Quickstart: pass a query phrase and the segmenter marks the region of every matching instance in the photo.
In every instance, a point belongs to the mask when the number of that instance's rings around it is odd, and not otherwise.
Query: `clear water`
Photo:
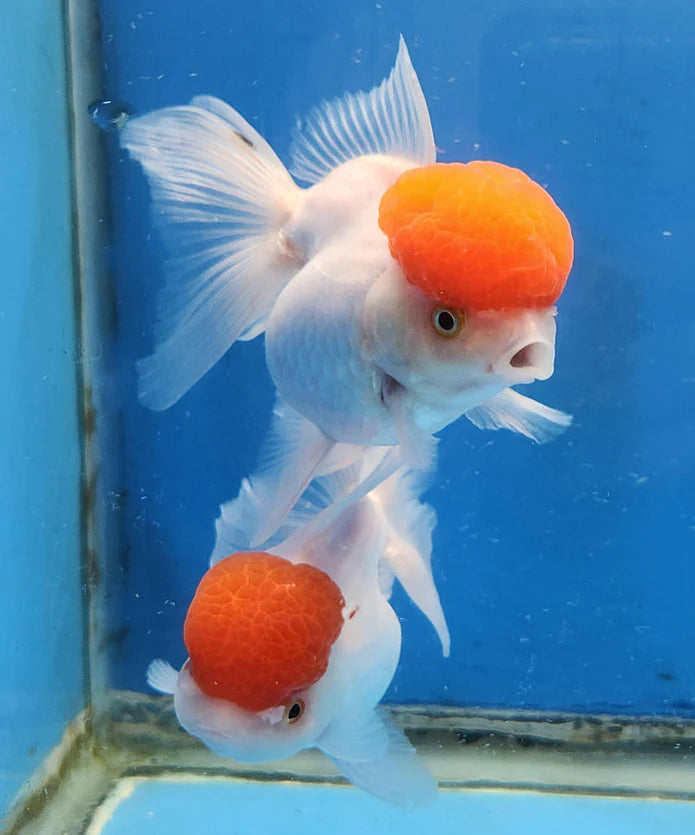
[[[534,9],[517,2],[492,2],[476,12],[473,4],[354,3],[348,6],[299,4],[294,15],[280,14],[276,5],[202,2],[195,13],[184,3],[162,11],[134,2],[101,3],[107,96],[141,113],[207,92],[230,102],[258,128],[285,161],[295,120],[322,99],[371,86],[390,70],[402,30],[427,98],[442,161],[491,158],[518,166],[545,184],[569,216],[576,236],[576,264],[559,305],[556,372],[551,380],[531,386],[528,394],[575,415],[575,425],[559,440],[541,448],[508,433],[484,433],[461,420],[441,433],[438,474],[427,497],[438,513],[433,563],[453,635],[452,660],[441,659],[433,633],[404,599],[394,601],[404,620],[403,659],[390,695],[395,701],[689,714],[695,692],[695,669],[683,649],[695,640],[688,577],[694,535],[692,358],[694,334],[689,314],[689,227],[693,175],[689,160],[692,11],[688,5],[550,3]],[[113,357],[114,398],[123,420],[120,482],[127,494],[118,510],[123,537],[123,564],[112,589],[116,628],[123,631],[113,656],[112,681],[118,687],[139,688],[147,661],[156,654],[182,661],[181,628],[186,606],[211,548],[218,505],[235,494],[238,481],[253,468],[268,422],[273,394],[260,341],[237,345],[184,399],[163,414],[148,413],[136,402],[134,360],[150,352],[156,288],[161,285],[163,252],[152,231],[147,187],[141,171],[109,138],[112,225],[110,261],[119,322]]]
[[[157,290],[163,283],[164,247],[153,230],[149,194],[142,172],[118,147],[118,118],[212,94],[230,102],[262,133],[285,162],[295,120],[323,99],[375,85],[390,70],[403,32],[428,102],[441,161],[492,159],[518,166],[547,187],[571,220],[576,244],[575,266],[559,305],[556,370],[551,380],[529,387],[529,395],[574,415],[574,425],[546,447],[502,432],[486,433],[461,420],[441,432],[437,474],[425,498],[438,512],[432,565],[452,634],[452,655],[442,659],[433,630],[402,592],[392,598],[404,629],[401,662],[385,701],[439,707],[613,714],[690,720],[695,709],[693,583],[695,426],[693,287],[691,274],[695,12],[689,2],[554,0],[535,6],[520,0],[326,3],[101,1],[93,5],[101,25],[94,49],[74,73],[92,81],[71,91],[60,14],[45,0],[27,5],[8,0],[0,11],[0,41],[7,69],[0,99],[7,194],[0,226],[7,268],[0,308],[4,405],[0,411],[0,532],[7,545],[0,580],[0,810],[9,809],[17,793],[88,699],[105,706],[111,690],[146,692],[144,672],[153,656],[183,662],[182,619],[212,547],[218,505],[235,495],[241,478],[253,469],[270,417],[273,392],[260,341],[238,344],[179,403],[163,413],[148,412],[137,402],[135,360],[151,352]],[[92,224],[103,271],[98,329],[74,338],[93,300],[75,291],[73,252],[79,237],[71,219],[70,136],[87,131],[103,167],[96,169],[99,211],[81,211],[82,229]],[[87,107],[96,99],[110,103],[90,124]],[[85,410],[80,385],[92,385]]]

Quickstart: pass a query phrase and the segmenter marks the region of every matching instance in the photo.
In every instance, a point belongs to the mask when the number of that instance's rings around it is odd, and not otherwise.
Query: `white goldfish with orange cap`
[[[325,529],[310,531],[304,521],[325,505],[336,505],[340,496],[362,482],[363,470],[373,466],[374,450],[358,464],[317,480],[289,515],[285,525],[286,538],[267,552],[236,552],[235,530],[218,521],[218,546],[210,569],[202,578],[187,614],[183,634],[189,657],[179,672],[162,660],[153,661],[148,670],[149,685],[162,692],[173,694],[176,713],[182,726],[218,754],[248,763],[282,759],[306,748],[317,747],[326,754],[352,783],[385,800],[406,806],[422,804],[434,799],[436,782],[380,701],[394,676],[401,649],[401,625],[388,600],[395,577],[437,630],[444,655],[449,654],[449,633],[431,571],[431,535],[435,520],[433,511],[416,498],[421,488],[416,476],[401,469],[360,500],[350,503]]]
[[[570,417],[513,391],[510,386],[550,378],[554,365],[556,303],[572,266],[573,242],[568,220],[545,190],[521,171],[492,161],[439,164],[425,98],[401,37],[395,68],[371,93],[348,94],[316,108],[294,138],[291,172],[311,187],[300,188],[265,140],[233,109],[214,97],[196,97],[189,106],[170,107],[128,120],[120,136],[123,145],[143,166],[152,187],[155,211],[176,252],[169,284],[161,294],[158,339],[154,353],[139,363],[141,402],[154,409],[164,409],[179,399],[238,340],[249,340],[264,332],[267,363],[280,400],[262,468],[246,481],[228,513],[236,514],[252,548],[271,536],[312,477],[349,464],[370,447],[385,447],[384,454],[352,499],[360,497],[403,463],[426,469],[434,457],[434,434],[464,414],[478,427],[512,429],[542,442],[568,426]]]

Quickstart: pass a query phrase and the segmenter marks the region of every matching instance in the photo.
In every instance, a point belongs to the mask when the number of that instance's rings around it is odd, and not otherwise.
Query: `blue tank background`
[[[428,498],[440,516],[434,542],[434,569],[453,637],[451,659],[442,660],[431,628],[400,593],[393,600],[403,622],[403,659],[387,698],[403,702],[690,714],[695,707],[693,596],[695,529],[695,394],[692,260],[695,49],[695,12],[687,2],[509,2],[420,4],[367,0],[343,4],[199,1],[155,4],[132,0],[101,0],[107,97],[138,112],[185,102],[198,93],[217,94],[244,114],[287,162],[291,126],[316,103],[348,90],[369,89],[390,71],[402,31],[427,97],[442,161],[488,158],[519,166],[545,185],[569,216],[575,232],[576,264],[559,306],[556,373],[551,380],[523,391],[575,415],[575,425],[559,440],[542,448],[509,433],[482,433],[463,420],[441,432],[439,469]],[[111,138],[112,267],[119,333],[112,359],[113,404],[121,413],[121,483],[114,484],[113,501],[123,540],[122,559],[106,579],[115,629],[110,647],[113,686],[144,689],[144,669],[154,655],[183,662],[182,625],[186,608],[206,564],[219,504],[236,494],[240,478],[253,468],[274,397],[264,363],[262,340],[236,346],[187,396],[165,413],[150,413],[136,402],[135,359],[149,353],[164,252],[151,225],[148,190],[143,175]]]

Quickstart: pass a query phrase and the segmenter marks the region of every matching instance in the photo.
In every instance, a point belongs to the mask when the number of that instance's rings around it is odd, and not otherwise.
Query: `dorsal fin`
[[[339,98],[324,102],[312,110],[305,123],[296,130],[291,149],[292,164],[290,170],[295,177],[308,183],[318,182],[337,166],[356,157],[372,154],[387,154],[411,160],[414,167],[435,162],[436,152],[432,128],[426,102],[404,40],[401,35],[395,65],[388,77],[370,92],[347,93]]]

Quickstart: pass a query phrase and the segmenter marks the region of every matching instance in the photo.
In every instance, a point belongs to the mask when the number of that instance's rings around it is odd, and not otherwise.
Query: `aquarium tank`
[[[0,308],[4,393],[0,424],[3,559],[0,571],[0,832],[90,835],[356,832],[651,835],[695,830],[695,371],[695,285],[692,277],[695,9],[683,0],[560,0],[277,2],[98,0],[5,0],[0,10],[4,282]]]

